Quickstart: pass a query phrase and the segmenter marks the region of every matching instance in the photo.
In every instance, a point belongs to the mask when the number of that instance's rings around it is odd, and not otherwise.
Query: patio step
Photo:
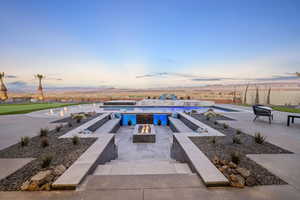
[[[103,165],[99,165],[96,169],[93,174],[96,175],[134,175],[155,174],[192,174],[192,173],[188,165],[184,163],[165,161],[131,161],[126,162],[124,161],[115,161],[111,162],[106,163],[108,164]]]
[[[177,188],[205,188],[205,187],[198,175],[194,174],[169,174],[153,175],[147,174],[149,175],[92,175],[88,177],[85,184],[80,190],[86,190],[90,191],[97,190],[108,190],[115,189],[113,190],[120,189],[124,190],[131,189],[135,189],[154,188],[158,189]]]

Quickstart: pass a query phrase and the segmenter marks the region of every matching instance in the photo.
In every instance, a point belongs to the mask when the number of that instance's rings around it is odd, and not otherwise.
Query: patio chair
[[[272,109],[268,107],[266,107],[262,105],[257,104],[252,106],[253,107],[253,111],[255,115],[255,117],[253,121],[255,121],[258,117],[262,116],[267,117],[269,118],[269,122],[271,125],[271,120],[273,120],[273,118]]]

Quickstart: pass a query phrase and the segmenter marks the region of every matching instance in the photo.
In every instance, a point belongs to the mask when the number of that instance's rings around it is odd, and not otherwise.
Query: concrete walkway
[[[15,172],[19,169],[23,167],[25,165],[35,159],[31,158],[1,158],[0,161],[0,180],[5,178],[11,174]]]
[[[155,187],[144,189],[125,189],[127,190],[119,189],[106,190],[76,191],[64,191],[42,192],[0,192],[0,199],[11,200],[87,200],[199,200],[203,199],[208,200],[240,200],[244,199],[249,200],[300,200],[300,193],[292,187],[288,185],[282,185],[280,186],[264,186],[241,189],[216,188],[210,189],[199,187],[177,188],[166,188],[160,189]],[[158,179],[156,183],[160,183]]]
[[[53,128],[57,125],[55,124],[51,124],[50,122],[58,118],[49,117],[51,118],[40,118],[30,117],[26,115],[21,114],[19,115],[4,115],[0,116],[0,150],[12,145],[20,141],[21,136],[30,136],[28,137],[36,136],[41,128]]]

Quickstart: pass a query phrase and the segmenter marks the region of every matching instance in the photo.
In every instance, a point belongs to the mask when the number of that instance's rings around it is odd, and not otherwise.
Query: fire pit
[[[136,124],[133,134],[133,143],[155,143],[155,139],[156,141],[154,126],[150,124],[138,124],[137,126]]]

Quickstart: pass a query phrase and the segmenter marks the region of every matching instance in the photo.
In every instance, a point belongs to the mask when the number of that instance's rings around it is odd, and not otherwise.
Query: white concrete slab
[[[252,154],[246,156],[253,160],[262,166],[288,183],[299,190],[300,190],[300,155],[298,154]]]
[[[56,119],[54,118],[34,118],[21,114],[19,115],[1,115],[0,118],[0,128],[1,126],[0,135],[0,149],[3,149],[12,145],[19,142],[21,137],[24,136],[32,137],[38,135],[39,130],[42,128],[47,128],[51,129],[55,127],[57,124],[49,123]]]
[[[33,158],[1,158],[0,161],[0,180],[5,178],[11,174],[15,172],[33,160],[35,159]]]

